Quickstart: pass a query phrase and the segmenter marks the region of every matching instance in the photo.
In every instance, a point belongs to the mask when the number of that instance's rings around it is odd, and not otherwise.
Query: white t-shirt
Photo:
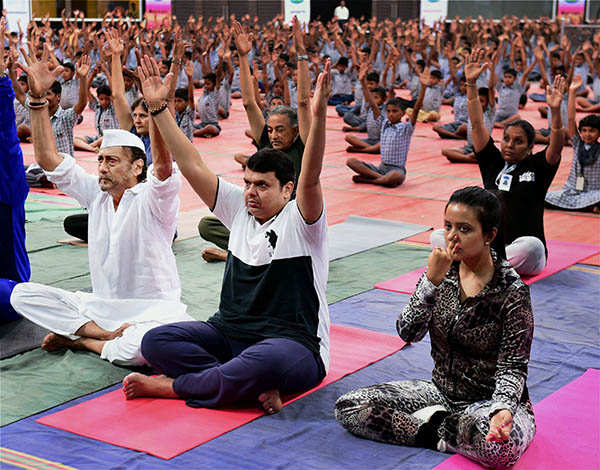
[[[340,20],[348,20],[349,16],[349,10],[347,7],[339,5],[334,10],[334,16],[338,18]]]

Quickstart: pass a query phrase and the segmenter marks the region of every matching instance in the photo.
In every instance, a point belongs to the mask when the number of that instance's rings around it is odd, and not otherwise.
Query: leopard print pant
[[[432,382],[423,380],[405,380],[366,387],[349,392],[338,399],[335,409],[336,419],[349,431],[361,437],[383,442],[409,446],[414,445],[417,432],[423,422],[411,414],[428,406],[441,405],[452,413],[444,419],[438,431],[440,437],[445,443],[448,451],[459,453],[488,467],[495,468],[503,468],[514,464],[532,442],[536,429],[533,413],[529,406],[520,405],[513,417],[513,425],[509,440],[501,443],[484,441],[489,429],[489,411],[492,401],[482,401],[463,406],[450,403]]]

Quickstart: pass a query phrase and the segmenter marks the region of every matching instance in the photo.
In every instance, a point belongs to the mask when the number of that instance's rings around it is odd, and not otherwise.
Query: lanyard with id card
[[[509,192],[511,187],[513,175],[509,174],[516,168],[516,163],[509,166],[507,162],[505,162],[505,165],[498,175],[495,182],[499,190]]]
[[[577,175],[575,189],[578,191],[584,191],[585,183],[585,179],[583,173],[583,168],[581,168],[581,173],[578,177]]]

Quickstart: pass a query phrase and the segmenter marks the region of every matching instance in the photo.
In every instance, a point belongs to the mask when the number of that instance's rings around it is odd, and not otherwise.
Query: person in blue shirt
[[[13,104],[15,96],[11,81],[4,72],[6,69],[5,58],[0,55],[0,114],[0,180],[0,223],[2,227],[0,231],[0,245],[2,249],[2,255],[0,259],[0,299],[9,299],[13,288],[17,283],[28,281],[30,277],[30,266],[25,244],[25,208],[24,204],[29,190],[26,180],[22,154],[16,127],[16,119]],[[5,306],[0,301],[0,325],[20,318],[8,302]],[[4,37],[5,24],[1,24],[0,29],[0,37]]]

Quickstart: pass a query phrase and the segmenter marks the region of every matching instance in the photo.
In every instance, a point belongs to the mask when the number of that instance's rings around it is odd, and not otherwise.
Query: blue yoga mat
[[[25,419],[2,428],[2,446],[32,454],[81,469],[113,468],[144,469],[183,468],[206,469],[273,469],[277,468],[296,469],[429,469],[447,459],[449,455],[427,450],[389,445],[358,438],[345,431],[333,419],[333,407],[339,396],[354,388],[386,381],[430,377],[432,366],[429,341],[427,336],[423,341],[406,347],[401,351],[358,372],[311,394],[285,407],[280,414],[261,418],[185,453],[167,462],[147,455],[87,439],[34,423],[39,415]],[[600,322],[597,312],[597,288],[600,274],[569,270],[558,273],[531,286],[535,323],[535,329],[528,383],[532,400],[536,402],[575,379],[587,369],[600,364],[600,347],[597,342]],[[409,295],[373,290],[344,300],[330,306],[332,322],[390,333],[395,332],[395,319],[408,300]],[[100,392],[53,409],[53,412],[105,392]]]

